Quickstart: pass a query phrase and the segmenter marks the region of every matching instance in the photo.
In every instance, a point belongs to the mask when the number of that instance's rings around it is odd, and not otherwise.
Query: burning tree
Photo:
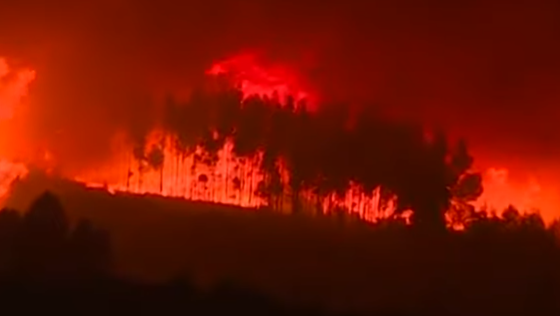
[[[469,203],[481,193],[480,175],[471,172],[472,158],[468,154],[464,141],[452,147],[442,132],[436,132],[430,139],[426,139],[426,128],[418,124],[388,119],[372,105],[355,109],[343,104],[314,104],[312,111],[303,94],[289,95],[298,89],[258,90],[263,85],[251,85],[248,77],[230,76],[219,66],[208,84],[194,89],[187,100],[182,102],[170,95],[166,100],[160,128],[150,130],[138,123],[132,134],[132,152],[138,172],[132,175],[127,173],[127,186],[116,182],[111,190],[126,190],[139,193],[153,193],[251,207],[267,207],[280,211],[328,214],[341,209],[369,221],[413,211],[412,220],[419,226],[441,229],[446,227],[445,213],[449,210],[456,214],[471,207]],[[130,181],[137,183],[136,188],[128,185]]]

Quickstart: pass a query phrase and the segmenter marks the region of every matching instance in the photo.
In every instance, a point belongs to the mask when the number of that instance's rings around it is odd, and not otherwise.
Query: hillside
[[[364,223],[351,222],[343,224],[334,218],[322,217],[291,216],[253,210],[151,196],[111,195],[101,190],[89,189],[77,184],[33,173],[29,178],[16,185],[7,205],[23,210],[31,199],[46,188],[59,195],[71,219],[84,217],[109,230],[112,235],[118,272],[123,275],[146,280],[165,280],[181,275],[192,277],[199,285],[209,286],[224,279],[262,290],[282,299],[365,310],[391,309],[395,307],[418,310],[420,305],[435,303],[441,308],[450,310],[468,300],[474,302],[467,309],[491,302],[500,308],[519,309],[524,300],[511,300],[536,290],[526,282],[534,283],[547,269],[539,262],[527,262],[527,249],[512,252],[508,247],[508,257],[502,256],[495,250],[459,249],[453,246],[453,238],[426,241],[412,237],[407,229],[375,229]]]

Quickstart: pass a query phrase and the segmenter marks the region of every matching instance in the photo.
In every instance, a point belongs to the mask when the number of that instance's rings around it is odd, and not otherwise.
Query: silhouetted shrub
[[[0,211],[0,277],[5,277],[14,270],[16,263],[16,243],[19,237],[20,230],[22,225],[22,216],[18,211],[10,209],[5,209]]]
[[[9,276],[15,276],[30,280],[83,278],[87,277],[94,277],[110,274],[112,259],[112,253],[108,232],[96,228],[87,220],[80,221],[72,231],[60,200],[50,192],[45,192],[34,201],[27,212],[22,216],[15,210],[4,210],[0,212],[0,271],[4,277]]]
[[[112,252],[108,232],[95,228],[89,220],[81,220],[72,232],[70,236],[70,253],[72,257],[74,268],[77,277],[97,277],[101,275],[106,275],[111,272],[112,264]]]
[[[375,256],[371,262],[371,271],[360,270],[359,284],[347,283],[344,276],[355,277],[353,269],[327,272],[338,275],[334,280],[342,279],[341,283],[330,284],[314,275],[309,278],[318,282],[317,286],[331,291],[341,284],[348,287],[338,291],[354,293],[353,286],[374,287],[381,283],[371,295],[380,312],[395,313],[402,315],[473,315],[484,316],[507,315],[556,315],[560,310],[557,303],[560,296],[560,255],[556,227],[547,228],[538,214],[522,214],[514,208],[508,208],[502,218],[482,212],[470,214],[464,231],[429,235],[406,224],[403,218],[389,218],[374,224],[357,225],[353,223],[337,227],[337,231],[357,229],[359,238],[366,238],[366,245],[344,244],[346,248],[334,248],[341,253],[327,254],[330,244],[318,252],[317,271],[322,269],[323,260],[346,260],[352,264],[367,258],[365,253],[346,250],[355,246]],[[48,301],[52,305],[62,306],[70,300],[75,307],[74,312],[79,314],[81,306],[88,306],[97,313],[108,313],[116,302],[126,305],[127,311],[138,313],[177,313],[199,315],[323,315],[315,309],[292,308],[260,293],[231,282],[224,282],[209,291],[200,291],[187,278],[175,280],[167,284],[140,284],[110,278],[113,251],[108,233],[98,228],[88,220],[81,220],[75,225],[69,224],[59,199],[47,192],[35,201],[28,212],[22,215],[13,209],[0,212],[0,267],[4,279],[16,272],[10,283],[4,283],[7,296],[0,295],[0,300],[19,295],[31,302]],[[32,287],[24,282],[42,280],[44,285]],[[294,280],[308,276],[285,274]],[[285,260],[299,260],[296,255]],[[394,291],[389,296],[381,291]],[[349,256],[340,259],[333,256]],[[384,300],[376,300],[376,294]]]

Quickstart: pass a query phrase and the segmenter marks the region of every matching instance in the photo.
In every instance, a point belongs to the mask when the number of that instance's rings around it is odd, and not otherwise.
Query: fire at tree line
[[[381,238],[390,248],[393,241],[407,250],[391,258],[380,257],[396,269],[408,261],[408,281],[401,281],[397,273],[389,275],[404,288],[414,286],[418,276],[437,275],[437,279],[422,279],[424,283],[433,282],[433,291],[411,303],[379,305],[379,315],[393,311],[413,315],[459,315],[467,314],[490,315],[512,310],[523,315],[556,315],[558,311],[560,252],[557,242],[558,224],[546,225],[538,214],[521,214],[511,206],[500,215],[475,208],[471,203],[482,194],[481,175],[470,170],[474,159],[469,155],[464,140],[450,145],[442,131],[428,132],[420,125],[388,119],[371,107],[364,107],[358,113],[340,105],[323,105],[316,111],[308,111],[304,100],[297,101],[289,97],[283,104],[275,97],[244,97],[240,90],[219,84],[211,89],[196,89],[189,100],[182,103],[170,98],[166,101],[161,128],[166,136],[154,144],[149,144],[149,128],[140,128],[131,133],[137,170],[129,166],[127,187],[142,186],[142,173],[148,168],[160,171],[159,188],[163,193],[166,180],[178,187],[182,177],[181,158],[194,156],[190,169],[204,163],[209,174],[196,174],[195,180],[203,189],[203,194],[230,196],[228,184],[219,191],[209,185],[214,179],[219,152],[229,144],[236,159],[223,170],[234,191],[250,184],[248,199],[263,199],[257,213],[267,209],[281,211],[287,207],[295,219],[310,211],[319,216],[332,217],[343,222],[354,217],[362,218],[373,240]],[[122,280],[113,273],[115,250],[111,242],[111,234],[85,219],[75,223],[70,223],[58,198],[47,192],[39,197],[25,213],[7,209],[0,213],[0,274],[6,298],[18,298],[24,288],[33,288],[33,299],[61,300],[52,293],[62,293],[78,304],[95,304],[97,309],[108,308],[117,296],[131,308],[161,312],[176,309],[194,314],[223,315],[239,311],[247,314],[320,315],[319,310],[290,307],[238,286],[220,284],[209,291],[198,290],[186,280],[175,281],[165,285],[142,285]],[[165,146],[172,146],[179,154],[175,178],[164,177]],[[242,176],[235,172],[248,160],[254,169]],[[377,240],[371,244],[370,252],[383,251]],[[139,173],[138,184],[130,183],[131,173]],[[522,299],[512,302],[512,287]],[[363,275],[374,283],[377,273]],[[411,217],[400,216],[406,211],[411,211]],[[256,169],[262,176],[255,182]],[[356,192],[349,200],[348,191]],[[485,299],[489,292],[496,296]],[[284,260],[299,260],[292,256]],[[344,275],[345,271],[331,271]]]
[[[132,139],[133,162],[128,161],[126,183],[116,190],[140,193],[159,193],[191,199],[256,207],[265,206],[270,209],[295,213],[308,212],[319,214],[345,213],[370,221],[412,213],[412,220],[418,225],[426,225],[463,227],[476,213],[471,203],[482,194],[482,176],[471,170],[473,161],[463,140],[451,145],[441,131],[429,132],[419,124],[388,119],[371,107],[364,107],[358,111],[342,105],[323,105],[316,111],[307,110],[306,102],[289,97],[282,99],[278,96],[244,96],[241,89],[232,88],[224,78],[220,78],[212,85],[195,90],[187,102],[178,102],[171,96],[166,101],[158,135],[150,132],[149,124],[132,126],[128,136]],[[145,177],[151,171],[151,184],[147,184]]]

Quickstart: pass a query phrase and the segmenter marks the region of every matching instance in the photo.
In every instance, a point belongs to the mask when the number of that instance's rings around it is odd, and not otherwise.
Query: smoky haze
[[[491,163],[511,156],[521,161],[524,167],[549,165],[558,157],[560,132],[557,127],[560,77],[560,3],[552,0],[488,1],[399,0],[369,1],[265,1],[133,1],[127,0],[82,2],[3,1],[0,11],[0,48],[4,55],[35,66],[38,76],[31,94],[35,141],[49,143],[62,164],[70,165],[100,158],[108,152],[110,138],[118,129],[149,125],[155,116],[154,97],[167,92],[181,93],[199,79],[212,62],[248,49],[259,49],[269,60],[288,64],[299,69],[304,77],[315,85],[325,99],[374,104],[393,114],[445,125],[452,133],[466,135],[478,154]]]

